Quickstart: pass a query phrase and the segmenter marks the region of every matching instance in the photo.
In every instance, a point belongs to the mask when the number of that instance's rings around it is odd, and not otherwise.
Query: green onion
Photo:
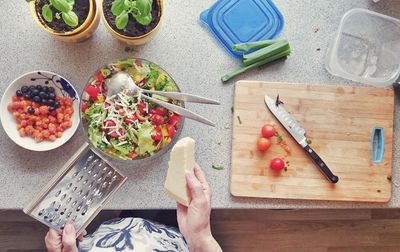
[[[276,40],[266,40],[254,42],[241,43],[233,45],[232,48],[233,51],[246,51],[258,49],[266,47],[271,45],[277,42],[285,40],[283,39],[278,39]]]
[[[279,53],[269,57],[270,58],[265,58],[262,60],[250,65],[241,67],[242,68],[237,69],[232,72],[225,75],[220,79],[224,82],[225,82],[247,71],[248,70],[258,67],[276,60],[289,55],[291,51],[289,46],[289,49],[280,52]]]
[[[243,65],[248,66],[259,61],[270,58],[270,57],[285,51],[290,50],[290,48],[289,44],[287,40],[283,40],[275,43],[271,45],[258,50],[248,54],[244,54],[243,57]]]
[[[216,170],[222,170],[225,168],[223,166],[217,165],[212,165],[212,168]]]

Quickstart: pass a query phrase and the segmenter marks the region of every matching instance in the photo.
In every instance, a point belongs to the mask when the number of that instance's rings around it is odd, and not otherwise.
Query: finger
[[[203,192],[203,187],[198,179],[191,173],[186,173],[186,180],[187,186],[191,195],[192,199],[192,201],[197,202],[195,201],[203,200],[205,197],[204,190]]]
[[[194,168],[194,173],[195,175],[198,179],[202,185],[208,202],[211,202],[211,190],[207,181],[205,177],[204,173],[201,168],[196,162]]]
[[[45,243],[46,247],[49,252],[56,252],[60,251],[61,247],[61,235],[56,231],[53,229],[49,229],[49,230],[45,237]]]
[[[69,223],[67,223],[64,228],[63,231],[62,243],[63,247],[62,252],[75,252],[77,251],[76,242],[76,234],[75,229],[73,225]]]
[[[84,230],[78,235],[77,240],[82,241],[83,241],[84,237],[87,233],[87,232],[88,231]]]
[[[204,189],[208,191],[209,189],[209,185],[205,177],[205,175],[204,173],[198,164],[196,163],[194,167],[194,173],[197,178],[203,186]]]

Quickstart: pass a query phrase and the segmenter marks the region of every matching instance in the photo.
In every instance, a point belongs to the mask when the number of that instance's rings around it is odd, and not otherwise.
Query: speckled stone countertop
[[[226,129],[225,124],[232,122],[231,108],[233,100],[234,82],[222,85],[219,77],[239,65],[198,22],[200,12],[212,5],[214,0],[191,1],[165,0],[165,18],[159,32],[151,42],[132,51],[127,51],[126,46],[113,38],[101,23],[95,35],[88,41],[78,44],[68,44],[57,41],[41,30],[34,22],[26,1],[3,1],[0,10],[0,91],[2,95],[10,82],[25,72],[42,69],[56,72],[68,78],[80,92],[88,78],[97,68],[116,59],[134,56],[145,58],[157,63],[169,72],[179,85],[183,91],[209,97],[221,101],[222,106],[187,105],[190,109],[208,117],[217,123],[216,127],[212,128],[186,120],[181,137],[190,136],[197,141],[196,154],[198,163],[203,167],[213,191],[213,208],[361,208],[400,207],[400,132],[395,130],[393,161],[393,190],[391,202],[384,204],[244,198],[235,198],[229,193],[231,129]],[[337,28],[342,15],[351,8],[361,7],[400,18],[400,0],[382,0],[376,4],[371,0],[347,0],[325,1],[303,0],[274,0],[285,17],[285,27],[282,35],[289,39],[294,53],[284,62],[275,63],[266,68],[251,71],[241,76],[242,79],[290,82],[359,85],[330,75],[324,68],[324,57],[328,42],[332,34]],[[58,149],[44,153],[28,151],[16,145],[9,139],[4,131],[0,129],[0,209],[19,209],[24,207],[56,173],[68,159],[85,141],[84,132],[80,129],[70,141]],[[105,208],[109,209],[166,209],[175,207],[175,203],[164,195],[163,184],[167,167],[167,156],[161,159],[135,166],[124,163],[115,163],[130,178]],[[400,128],[399,93],[397,93],[395,124],[396,129]],[[211,168],[212,164],[219,164],[225,167],[221,172]]]

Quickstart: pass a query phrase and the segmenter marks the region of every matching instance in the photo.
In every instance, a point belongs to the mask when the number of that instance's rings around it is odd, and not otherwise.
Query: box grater
[[[29,205],[23,209],[24,212],[46,225],[61,233],[65,223],[69,222],[73,224],[78,235],[82,231],[99,212],[114,193],[120,188],[127,178],[123,175],[115,168],[108,163],[92,150],[86,142],[73,156]]]

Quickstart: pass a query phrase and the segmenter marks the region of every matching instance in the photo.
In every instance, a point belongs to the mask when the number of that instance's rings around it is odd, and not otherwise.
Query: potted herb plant
[[[112,34],[116,38],[130,45],[139,45],[144,44],[150,40],[156,33],[160,26],[163,13],[163,0],[103,0],[102,4],[103,12],[103,20],[107,28]]]
[[[31,12],[38,25],[47,32],[60,40],[67,42],[80,42],[90,37],[96,29],[99,23],[100,16],[95,0],[28,0],[30,5]]]

